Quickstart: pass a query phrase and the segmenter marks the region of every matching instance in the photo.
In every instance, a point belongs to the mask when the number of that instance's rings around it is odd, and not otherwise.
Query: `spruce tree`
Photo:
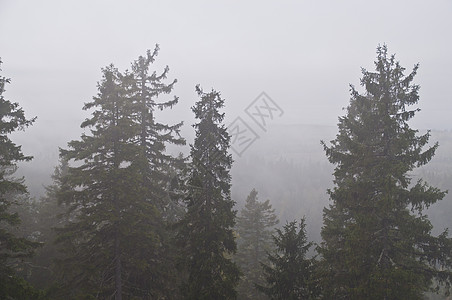
[[[169,125],[159,122],[157,112],[173,108],[180,100],[177,96],[171,95],[177,82],[176,78],[166,84],[169,69],[167,65],[161,73],[151,69],[159,52],[159,45],[156,45],[153,51],[148,50],[144,56],[140,56],[131,64],[131,72],[126,74],[123,79],[129,98],[133,106],[133,115],[136,119],[138,130],[132,141],[140,148],[134,161],[137,166],[136,174],[139,179],[141,192],[140,196],[142,200],[153,206],[157,212],[155,216],[149,215],[149,219],[152,225],[154,243],[160,247],[141,259],[155,262],[153,266],[143,273],[132,274],[135,281],[140,282],[146,288],[148,279],[151,278],[155,287],[165,291],[165,297],[176,299],[179,295],[175,282],[179,280],[174,268],[174,258],[177,253],[177,248],[174,244],[174,232],[169,228],[183,215],[183,208],[181,203],[182,193],[180,185],[180,177],[182,170],[185,166],[185,160],[182,156],[174,157],[165,150],[168,145],[185,145],[185,140],[180,134],[180,129],[184,122]]]
[[[363,69],[361,84],[366,90],[362,95],[351,85],[351,99],[345,116],[339,118],[338,128],[339,132],[330,145],[323,144],[329,161],[336,165],[334,176],[335,188],[329,191],[332,204],[324,210],[324,226],[321,233],[323,242],[318,249],[323,258],[321,271],[325,299],[423,299],[423,293],[431,287],[434,277],[441,283],[450,284],[451,242],[446,231],[436,237],[431,234],[432,226],[423,210],[444,197],[445,193],[420,180],[412,182],[412,172],[414,168],[428,164],[439,144],[428,146],[429,132],[418,136],[418,131],[411,128],[408,122],[420,109],[411,107],[419,102],[419,86],[412,83],[418,69],[418,64],[408,76],[404,74],[405,69],[395,59],[395,55],[389,55],[386,46],[379,46],[377,50],[376,71],[372,72]]]
[[[62,287],[68,297],[93,297],[122,299],[135,297],[150,298],[161,289],[158,283],[154,283],[153,278],[142,276],[151,267],[153,257],[158,254],[159,245],[155,241],[157,235],[153,230],[153,224],[158,215],[156,208],[142,197],[143,192],[140,179],[137,175],[141,164],[134,159],[139,155],[140,147],[134,143],[134,138],[140,130],[134,111],[133,103],[128,97],[128,91],[124,86],[124,78],[113,65],[103,69],[103,78],[99,85],[99,95],[85,105],[84,109],[94,109],[91,118],[84,121],[81,126],[90,130],[90,134],[82,134],[81,139],[69,142],[69,149],[61,151],[62,159],[75,162],[63,178],[58,196],[60,200],[69,206],[69,223],[59,231],[58,241],[62,244],[65,256],[60,262],[62,278],[67,285]],[[138,279],[147,281],[146,289]]]
[[[141,56],[133,62],[132,67],[131,78],[129,82],[129,92],[134,103],[135,114],[137,115],[140,126],[140,130],[137,136],[137,141],[141,148],[140,156],[141,162],[141,172],[143,187],[147,192],[146,197],[164,213],[164,217],[171,218],[175,216],[169,216],[169,208],[172,204],[168,194],[168,188],[171,181],[174,177],[174,173],[181,167],[180,161],[169,154],[165,152],[167,144],[184,145],[185,141],[180,135],[180,129],[184,122],[180,122],[173,125],[164,124],[157,121],[156,114],[157,110],[169,109],[178,103],[179,99],[176,95],[168,100],[159,99],[165,95],[171,94],[177,81],[176,79],[169,83],[165,83],[170,68],[167,65],[161,74],[151,70],[151,67],[154,62],[159,51],[159,45],[156,45],[153,52],[148,50],[145,56]]]
[[[81,126],[91,130],[91,135],[82,135],[82,140],[69,142],[69,149],[60,151],[63,159],[76,161],[80,166],[70,168],[61,185],[59,199],[69,204],[72,223],[60,230],[59,241],[65,245],[66,259],[61,262],[62,270],[74,275],[66,280],[70,289],[89,295],[114,295],[118,300],[122,297],[138,297],[146,299],[177,297],[174,285],[173,249],[167,223],[178,218],[181,210],[177,203],[180,197],[179,187],[174,185],[184,164],[183,159],[173,157],[165,152],[167,144],[185,144],[179,133],[180,123],[170,126],[158,122],[154,111],[173,107],[179,100],[175,96],[173,100],[156,102],[159,95],[171,93],[176,80],[169,84],[163,84],[168,72],[168,66],[160,76],[149,69],[159,51],[157,45],[154,52],[149,51],[132,63],[132,70],[121,73],[113,65],[103,70],[103,79],[99,86],[99,93],[93,102],[87,103],[83,109],[95,109],[91,118],[86,120]]]
[[[230,196],[231,178],[229,173],[233,159],[228,152],[230,145],[230,137],[223,122],[224,114],[219,112],[225,104],[219,93],[213,90],[209,93],[204,93],[197,85],[196,90],[201,99],[196,103],[192,109],[199,123],[195,124],[196,136],[194,143],[191,147],[191,162],[187,184],[186,215],[179,224],[179,236],[182,243],[188,277],[183,287],[183,292],[186,299],[200,300],[205,299],[236,299],[235,287],[239,279],[239,270],[230,257],[236,252],[236,244],[233,232],[236,213],[233,209],[234,203]]]
[[[17,204],[17,197],[22,196],[27,194],[27,189],[22,179],[12,177],[17,168],[17,163],[21,162],[30,161],[33,157],[24,155],[20,146],[15,144],[10,138],[10,134],[18,130],[23,130],[34,123],[35,118],[30,119],[26,119],[24,111],[18,104],[5,99],[4,94],[6,84],[10,84],[10,79],[0,75],[0,299],[30,299],[35,296],[32,288],[21,278],[16,275],[12,266],[14,261],[24,257],[30,256],[38,244],[26,239],[13,234],[12,228],[18,226],[21,221],[18,214],[11,212],[10,208],[13,204]],[[2,63],[0,59],[0,68]]]
[[[240,215],[237,219],[238,249],[235,259],[243,274],[238,287],[238,294],[240,299],[262,299],[264,295],[255,289],[255,285],[264,285],[264,278],[260,263],[268,264],[267,253],[271,251],[273,243],[272,237],[273,227],[279,222],[271,205],[269,200],[262,202],[258,201],[258,193],[254,188],[247,197],[245,206],[241,211]]]
[[[273,238],[275,246],[275,250],[268,254],[268,264],[262,264],[266,284],[257,286],[259,290],[268,296],[271,300],[290,300],[315,299],[316,295],[316,287],[313,283],[314,260],[306,257],[308,250],[312,247],[313,243],[307,241],[305,229],[305,220],[302,218],[299,224],[295,221],[288,223],[282,229],[277,229]]]
[[[54,167],[54,172],[51,176],[53,183],[45,187],[46,194],[38,200],[31,199],[22,205],[19,213],[23,220],[21,224],[20,229],[24,235],[35,241],[41,243],[41,247],[37,249],[32,257],[25,260],[21,272],[26,280],[34,286],[38,287],[46,291],[56,283],[54,260],[59,256],[59,246],[55,244],[56,235],[55,228],[63,227],[67,220],[64,216],[66,209],[65,205],[60,205],[57,199],[57,195],[61,186],[61,181],[68,171],[69,165],[67,161],[61,160],[58,166]]]

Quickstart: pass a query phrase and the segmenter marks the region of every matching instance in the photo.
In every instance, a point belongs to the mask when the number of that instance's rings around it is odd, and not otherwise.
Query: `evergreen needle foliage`
[[[305,226],[305,220],[302,218],[299,224],[295,221],[288,223],[282,229],[277,229],[273,238],[275,246],[275,250],[268,254],[268,264],[262,264],[266,285],[257,285],[258,289],[265,294],[272,300],[290,300],[315,299],[315,290],[312,278],[314,264],[314,260],[306,257],[308,250],[312,247],[313,243],[307,241]]]
[[[452,244],[446,231],[436,237],[431,234],[432,226],[423,210],[444,197],[445,192],[430,186],[421,180],[413,183],[409,174],[414,168],[427,164],[435,154],[438,144],[428,147],[429,133],[417,135],[418,131],[410,128],[408,122],[420,109],[409,109],[419,101],[419,86],[412,83],[418,69],[418,65],[406,76],[404,68],[389,54],[386,46],[378,46],[375,73],[362,69],[361,85],[366,89],[363,95],[351,85],[351,99],[345,116],[339,118],[339,132],[330,145],[323,143],[329,161],[336,165],[334,173],[336,187],[329,191],[332,203],[324,212],[324,226],[321,233],[323,242],[318,249],[323,258],[321,271],[325,299],[423,299],[423,293],[430,289],[434,278],[440,283],[450,284],[452,274],[450,270]]]
[[[16,171],[18,162],[29,161],[33,158],[22,153],[21,146],[17,145],[10,139],[9,135],[18,130],[23,130],[27,127],[33,124],[36,118],[27,120],[23,110],[18,104],[5,99],[4,94],[6,84],[10,83],[10,79],[0,76],[0,299],[30,299],[39,296],[24,280],[16,275],[13,267],[16,263],[18,259],[31,256],[38,244],[22,237],[16,236],[12,231],[12,227],[17,227],[21,221],[17,213],[13,213],[9,210],[12,204],[16,204],[19,196],[28,194],[22,179],[15,178],[11,175]],[[0,59],[0,68],[2,63]]]
[[[263,202],[258,201],[258,193],[254,188],[247,197],[245,206],[241,211],[241,215],[237,218],[238,250],[235,259],[243,274],[238,287],[239,299],[261,299],[265,296],[255,289],[255,285],[263,285],[265,281],[261,267],[261,263],[268,264],[267,253],[271,251],[273,247],[272,238],[273,227],[279,222],[269,199]]]
[[[113,297],[118,300],[123,298],[158,299],[175,297],[174,270],[171,256],[173,252],[165,220],[173,217],[174,212],[170,203],[174,198],[168,191],[178,160],[165,153],[167,143],[183,144],[184,140],[179,135],[179,128],[182,123],[172,126],[160,123],[156,119],[154,110],[170,108],[177,103],[178,98],[168,101],[157,102],[157,96],[171,93],[175,81],[167,85],[163,83],[168,73],[168,66],[160,76],[149,70],[158,52],[158,45],[155,50],[139,57],[132,65],[132,72],[121,73],[112,64],[103,70],[103,78],[98,87],[99,92],[92,102],[86,103],[84,109],[93,109],[92,117],[82,122],[82,127],[90,130],[90,134],[83,134],[80,140],[70,141],[68,150],[61,150],[61,158],[72,163],[62,180],[58,195],[59,201],[68,204],[68,224],[59,229],[58,242],[62,244],[64,255],[59,264],[63,283],[61,296],[106,298]]]
[[[183,287],[183,292],[186,299],[200,300],[221,299],[235,299],[237,295],[235,290],[239,277],[239,269],[230,257],[236,252],[236,244],[233,232],[236,213],[233,209],[234,203],[230,196],[231,178],[229,172],[232,162],[232,158],[228,151],[230,144],[230,137],[223,123],[224,113],[219,113],[225,102],[215,90],[205,94],[197,85],[196,90],[201,99],[195,105],[192,109],[200,123],[195,124],[196,136],[194,143],[191,147],[191,154],[192,162],[189,168],[189,173],[187,185],[188,190],[186,202],[187,211],[185,216],[179,225],[179,238],[182,245],[188,277]]]

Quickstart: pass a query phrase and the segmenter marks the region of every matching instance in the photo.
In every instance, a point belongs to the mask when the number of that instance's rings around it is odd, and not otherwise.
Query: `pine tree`
[[[18,130],[23,130],[34,123],[35,118],[27,120],[23,110],[19,105],[4,98],[4,94],[6,84],[10,83],[10,79],[0,76],[0,299],[30,299],[36,295],[31,287],[21,278],[16,275],[14,270],[11,266],[13,261],[25,257],[30,256],[37,244],[30,241],[22,237],[15,236],[12,232],[12,227],[18,226],[20,222],[19,214],[10,212],[11,205],[17,204],[17,197],[27,194],[27,189],[22,179],[12,177],[17,168],[17,163],[31,160],[32,156],[26,156],[22,153],[21,146],[17,145],[10,139],[9,135]]]
[[[305,227],[305,220],[302,218],[299,224],[295,221],[286,224],[282,229],[277,229],[273,238],[276,249],[268,255],[269,264],[262,264],[266,281],[266,285],[258,285],[258,289],[265,294],[272,300],[290,300],[315,299],[316,293],[316,288],[313,282],[313,272],[314,260],[306,257],[308,250],[313,246],[312,242],[307,242]]]
[[[122,299],[123,295],[128,298],[134,297],[151,298],[153,290],[152,278],[142,278],[148,283],[147,289],[143,289],[143,284],[134,280],[151,267],[153,255],[158,255],[155,239],[157,235],[153,230],[153,222],[159,217],[154,205],[142,199],[143,192],[140,179],[137,175],[141,164],[135,160],[141,148],[133,142],[140,129],[134,111],[133,103],[128,97],[128,92],[124,85],[125,79],[113,65],[103,69],[103,78],[99,85],[99,95],[85,105],[84,109],[95,109],[91,118],[84,121],[81,127],[90,129],[91,135],[83,134],[80,140],[70,141],[68,150],[60,150],[63,160],[74,161],[79,165],[69,167],[68,174],[64,176],[58,198],[69,206],[69,223],[59,231],[58,240],[64,249],[65,257],[60,263],[62,273],[67,285],[62,288],[69,293],[68,297],[94,297]]]
[[[323,258],[322,273],[325,299],[423,299],[423,293],[429,289],[434,277],[442,283],[450,283],[451,243],[446,231],[437,237],[431,235],[432,226],[423,209],[443,198],[445,193],[420,180],[412,184],[410,171],[429,162],[437,149],[437,143],[423,151],[431,134],[417,135],[418,131],[410,128],[408,122],[420,109],[408,109],[419,102],[419,86],[412,83],[418,69],[417,64],[411,73],[405,76],[404,71],[393,55],[388,55],[387,46],[378,46],[377,51],[376,72],[370,72],[364,69],[361,84],[366,90],[362,95],[351,85],[351,99],[345,116],[339,118],[339,132],[329,147],[323,142],[328,160],[336,166],[334,173],[336,187],[328,192],[333,203],[324,210],[324,226],[321,231],[323,242],[319,250]]]
[[[152,54],[149,50],[146,56],[140,56],[132,65],[132,71],[120,72],[112,66],[103,70],[103,79],[99,86],[99,95],[83,109],[95,109],[91,119],[87,119],[81,126],[91,129],[91,135],[83,135],[81,141],[69,142],[70,149],[61,151],[63,159],[79,161],[81,166],[69,168],[68,174],[63,180],[59,197],[70,205],[73,222],[60,231],[60,239],[69,254],[62,264],[67,272],[75,276],[67,279],[72,290],[79,285],[78,291],[91,295],[115,295],[116,299],[133,296],[147,299],[176,297],[176,292],[172,282],[175,276],[172,262],[174,253],[167,224],[178,217],[178,188],[173,186],[183,165],[183,159],[175,158],[165,153],[167,144],[185,144],[179,133],[182,123],[171,126],[160,123],[156,120],[155,109],[172,108],[178,101],[177,97],[170,101],[156,103],[157,96],[171,92],[176,80],[166,86],[163,82],[168,72],[168,66],[160,76],[149,70],[158,52],[158,45]]]
[[[161,98],[172,93],[177,80],[175,79],[169,83],[165,83],[169,72],[168,66],[159,74],[151,69],[159,51],[159,45],[156,45],[154,51],[148,50],[145,56],[141,56],[133,62],[131,67],[132,71],[125,76],[123,81],[133,106],[133,112],[139,129],[134,138],[134,143],[140,148],[135,161],[138,167],[136,171],[139,178],[142,200],[153,206],[159,214],[149,217],[152,223],[154,244],[160,245],[158,250],[142,258],[153,261],[154,265],[145,272],[133,274],[134,280],[141,283],[145,289],[149,277],[154,281],[153,286],[158,287],[165,292],[165,297],[174,298],[179,297],[176,281],[178,280],[174,264],[177,248],[174,244],[174,232],[169,228],[180,219],[183,213],[183,208],[181,202],[182,194],[180,184],[180,177],[182,170],[185,166],[185,160],[182,156],[174,157],[166,152],[166,146],[171,145],[185,145],[185,140],[180,134],[181,122],[171,125],[158,122],[157,112],[172,108],[180,101],[176,95],[167,100]]]
[[[183,292],[186,299],[236,299],[235,287],[239,279],[239,270],[230,257],[236,252],[236,244],[233,232],[236,213],[233,209],[234,203],[230,195],[231,180],[229,172],[232,162],[232,158],[228,151],[230,144],[230,138],[223,123],[224,113],[220,113],[220,109],[224,106],[224,101],[216,90],[205,94],[197,85],[196,90],[201,99],[195,105],[192,109],[200,123],[195,124],[196,136],[194,143],[191,147],[191,156],[192,160],[188,182],[188,194],[186,202],[187,211],[185,216],[179,224],[179,236],[184,248],[188,277],[183,287]]]
[[[55,167],[54,172],[51,177],[53,181],[51,185],[45,187],[46,194],[38,200],[32,199],[28,199],[20,206],[18,211],[22,221],[18,229],[22,235],[27,237],[31,240],[41,243],[41,247],[37,249],[32,257],[23,260],[20,274],[29,282],[34,286],[44,290],[49,290],[55,283],[55,274],[54,261],[59,255],[58,251],[59,247],[55,243],[56,236],[54,228],[65,226],[64,225],[67,221],[63,216],[66,210],[65,205],[59,205],[57,199],[57,194],[61,186],[61,181],[67,172],[69,165],[67,161],[62,160],[59,165]]]
[[[271,205],[269,200],[262,202],[258,202],[258,193],[254,188],[247,197],[245,206],[241,211],[241,213],[237,220],[238,246],[238,250],[235,259],[243,274],[238,287],[239,299],[262,299],[264,295],[255,289],[255,285],[264,285],[264,280],[263,273],[261,269],[261,263],[268,264],[267,253],[272,249],[272,235],[273,227],[279,222]]]
[[[155,118],[156,111],[171,108],[178,103],[179,99],[176,95],[172,99],[165,101],[158,101],[161,96],[172,92],[178,80],[174,80],[168,84],[164,83],[170,69],[167,65],[160,75],[150,69],[155,60],[159,50],[159,45],[156,45],[152,53],[148,50],[145,56],[140,56],[132,65],[131,79],[129,83],[131,96],[134,102],[136,112],[140,126],[140,130],[137,139],[141,149],[141,170],[143,186],[147,191],[147,198],[155,204],[166,217],[173,218],[167,214],[168,208],[171,204],[168,195],[168,186],[173,178],[174,172],[177,172],[181,164],[176,158],[165,152],[167,144],[184,145],[185,141],[180,135],[180,129],[184,122],[181,122],[171,125],[161,123]],[[167,167],[172,166],[173,172]]]

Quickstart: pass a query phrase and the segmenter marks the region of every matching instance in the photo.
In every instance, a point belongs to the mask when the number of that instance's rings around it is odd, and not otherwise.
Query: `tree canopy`
[[[247,197],[245,206],[237,219],[238,249],[235,259],[240,267],[243,274],[238,289],[240,299],[259,299],[263,297],[262,293],[256,290],[255,285],[264,285],[264,278],[261,266],[262,263],[268,263],[267,255],[273,248],[273,244],[272,233],[274,228],[279,222],[273,208],[268,199],[262,202],[258,200],[258,193],[254,188]]]
[[[450,282],[452,273],[447,270],[450,266],[451,241],[447,236],[447,231],[436,237],[431,235],[432,226],[423,210],[444,197],[445,192],[430,186],[421,180],[412,183],[410,173],[414,168],[427,164],[433,156],[439,144],[428,146],[429,132],[422,135],[410,127],[408,122],[420,109],[411,107],[419,102],[419,86],[412,83],[418,69],[417,64],[407,76],[404,68],[389,54],[386,46],[378,46],[374,72],[363,69],[361,83],[365,90],[362,95],[351,85],[351,99],[345,116],[339,118],[338,128],[339,132],[330,145],[323,143],[328,160],[335,165],[334,178],[335,188],[329,191],[332,203],[324,212],[323,242],[319,250],[323,260],[324,298],[371,299],[422,299],[424,292],[429,290],[435,277],[440,282]]]
[[[199,122],[195,124],[196,136],[194,143],[191,147],[191,160],[187,184],[186,214],[180,223],[179,237],[182,243],[188,277],[183,287],[183,292],[186,299],[235,299],[237,295],[235,288],[239,279],[239,271],[231,256],[236,252],[236,244],[233,232],[236,212],[232,209],[235,202],[231,199],[230,190],[230,176],[229,172],[232,162],[232,158],[228,151],[230,144],[230,137],[223,122],[224,113],[220,112],[224,105],[224,101],[216,90],[206,93],[197,85],[196,90],[201,99],[191,108]]]
[[[92,102],[86,103],[84,109],[94,110],[91,118],[85,120],[81,126],[90,130],[90,134],[82,134],[81,139],[68,142],[69,149],[61,149],[61,158],[72,163],[62,180],[58,194],[59,200],[69,206],[70,222],[60,229],[58,240],[63,246],[65,255],[60,262],[65,285],[62,290],[72,291],[69,295],[73,297],[114,297],[118,299],[125,297],[157,298],[170,296],[176,288],[172,286],[170,277],[173,270],[165,218],[172,199],[168,189],[171,179],[171,169],[176,168],[176,159],[165,153],[167,143],[183,144],[184,140],[177,134],[180,125],[170,126],[157,122],[154,112],[155,108],[171,108],[178,100],[156,104],[156,97],[162,93],[170,93],[174,82],[169,85],[163,84],[168,68],[159,76],[149,70],[158,50],[157,45],[155,51],[139,58],[132,65],[132,72],[120,72],[112,65],[102,69],[103,77],[98,86],[99,92]]]
[[[0,298],[4,299],[13,298],[23,299],[37,296],[32,288],[21,278],[16,276],[13,266],[15,260],[31,255],[38,244],[31,241],[23,237],[17,236],[11,230],[13,226],[18,226],[21,221],[18,214],[10,211],[11,206],[18,203],[18,197],[27,194],[27,189],[23,182],[23,178],[15,178],[13,175],[17,168],[17,163],[26,161],[30,161],[33,157],[24,155],[20,145],[16,145],[10,138],[10,134],[18,130],[23,130],[34,123],[37,118],[27,119],[25,113],[18,103],[7,100],[4,95],[6,85],[10,83],[10,79],[0,75]],[[2,63],[0,59],[0,68]]]
[[[314,243],[307,241],[305,226],[305,220],[301,219],[299,223],[296,221],[289,222],[284,225],[282,229],[276,229],[276,234],[273,235],[275,250],[268,253],[268,259],[269,263],[262,265],[264,271],[265,285],[258,285],[258,289],[265,294],[272,300],[287,300],[310,299],[315,299],[317,289],[314,284],[313,275],[314,260],[307,257],[307,253]]]

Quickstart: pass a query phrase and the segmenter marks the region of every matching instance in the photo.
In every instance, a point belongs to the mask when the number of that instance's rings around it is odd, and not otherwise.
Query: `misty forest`
[[[178,106],[179,98],[173,91],[178,81],[171,77],[168,67],[161,69],[155,65],[160,50],[158,44],[131,62],[128,69],[123,70],[112,64],[102,67],[97,85],[97,94],[81,108],[90,114],[82,123],[78,137],[59,149],[59,163],[49,175],[51,183],[27,170],[34,153],[24,153],[20,145],[14,142],[14,133],[31,128],[39,116],[28,117],[17,99],[8,98],[7,87],[22,79],[0,75],[0,299],[365,299],[448,299],[452,280],[452,239],[449,233],[451,200],[446,191],[452,188],[452,147],[452,134],[448,131],[421,131],[410,124],[422,107],[416,75],[419,67],[404,68],[385,45],[378,45],[373,70],[362,69],[360,81],[351,85],[349,102],[336,127],[273,125],[268,129],[269,142],[248,150],[252,154],[235,166],[231,147],[240,142],[239,132],[232,132],[226,123],[224,110],[228,103],[221,93],[221,81],[214,90],[194,85],[191,105],[193,142],[188,142],[181,130],[184,120],[163,121],[159,115]],[[37,195],[32,187],[45,185],[45,193]],[[179,149],[175,156],[169,149]]]

